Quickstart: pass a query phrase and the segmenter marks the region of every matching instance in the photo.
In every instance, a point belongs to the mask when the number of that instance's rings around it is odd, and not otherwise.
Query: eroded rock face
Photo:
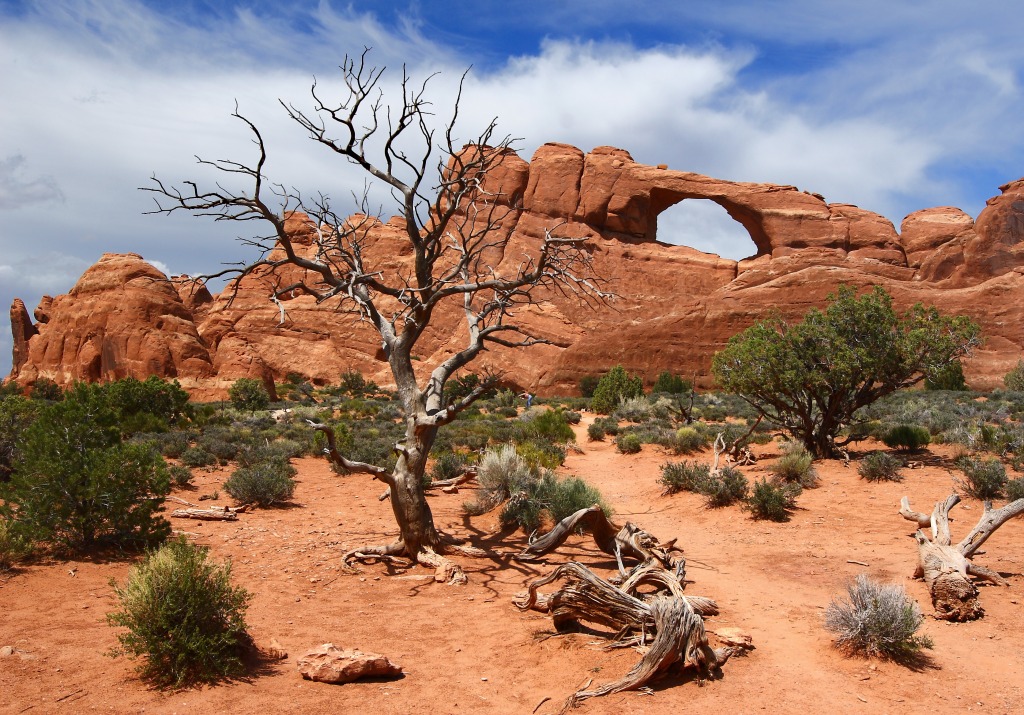
[[[982,325],[988,342],[964,367],[971,385],[992,388],[1017,361],[1024,345],[1024,179],[1003,186],[975,222],[961,210],[944,206],[915,212],[904,219],[899,234],[886,218],[850,204],[828,204],[822,196],[787,186],[724,181],[693,173],[637,164],[625,150],[600,146],[588,154],[562,143],[540,146],[529,164],[508,151],[484,184],[503,209],[498,232],[509,239],[504,249],[493,248],[485,259],[498,272],[512,272],[552,229],[559,236],[588,238],[594,270],[618,297],[608,305],[586,306],[563,294],[538,294],[536,303],[519,311],[517,319],[551,343],[522,350],[493,348],[473,367],[502,369],[508,382],[544,394],[574,394],[579,379],[620,363],[651,381],[665,369],[709,383],[710,358],[731,337],[774,309],[795,320],[845,283],[862,288],[883,284],[902,308],[918,301],[972,317]],[[88,271],[70,293],[41,303],[33,326],[23,305],[11,306],[15,345],[14,377],[25,384],[42,375],[64,384],[77,380],[155,374],[177,378],[200,399],[220,398],[238,377],[260,377],[269,388],[291,371],[320,384],[337,382],[342,372],[354,369],[383,385],[392,381],[378,335],[349,312],[298,293],[273,302],[267,276],[251,274],[220,296],[170,283],[137,255],[106,255]],[[746,228],[758,253],[739,262],[668,243],[658,232],[658,214],[687,198],[713,200]],[[406,269],[411,256],[404,220],[352,219],[367,222],[366,260],[387,276]],[[466,326],[456,304],[438,309],[416,349],[416,366],[426,371],[466,343]],[[286,221],[302,251],[312,251],[317,227],[298,213]]]
[[[12,374],[19,382],[30,383],[40,377],[49,378],[64,386],[80,380],[90,381],[107,380],[130,376],[142,379],[153,374],[168,377],[210,378],[214,374],[209,354],[198,334],[192,313],[182,302],[174,288],[163,274],[136,254],[104,254],[97,263],[87,270],[68,294],[52,299],[42,313],[49,319],[32,328],[37,332],[28,339],[27,359],[15,360]]]

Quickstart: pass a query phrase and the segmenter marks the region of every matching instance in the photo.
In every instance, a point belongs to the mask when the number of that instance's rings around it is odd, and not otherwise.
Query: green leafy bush
[[[957,483],[969,495],[980,500],[992,500],[1001,496],[1008,480],[1005,467],[997,458],[991,458],[982,460],[974,457],[966,456],[956,460],[955,466],[963,472],[965,478]]]
[[[677,429],[669,446],[677,454],[689,454],[706,448],[710,442],[710,435],[706,432],[698,429],[692,426],[685,426]]]
[[[836,647],[859,655],[887,657],[900,661],[918,655],[921,649],[929,649],[933,646],[930,638],[916,634],[924,619],[916,603],[909,599],[902,586],[878,584],[861,573],[847,588],[847,599],[832,599],[825,616],[825,628],[834,634]]]
[[[40,377],[32,385],[30,389],[30,399],[52,402],[61,401],[64,396],[63,390],[53,381],[44,377]]]
[[[1024,392],[1024,359],[1018,361],[1016,365],[1004,376],[1003,381],[1007,390],[1015,392]]]
[[[569,410],[564,412],[565,420],[571,425],[578,425],[582,419],[582,415],[578,412]]]
[[[253,412],[259,410],[264,410],[268,408],[270,401],[270,396],[266,388],[261,380],[250,378],[239,378],[229,389],[229,398],[235,409]]]
[[[663,371],[658,376],[651,390],[652,393],[685,394],[690,392],[693,384],[678,375],[674,375],[668,371]]]
[[[639,435],[632,432],[620,434],[615,438],[616,450],[623,454],[632,454],[639,453],[642,449],[642,441]]]
[[[603,414],[609,414],[617,407],[622,400],[633,397],[640,397],[643,393],[643,386],[642,379],[638,376],[630,376],[621,365],[617,365],[601,378],[594,392],[591,402],[591,408],[596,412]]]
[[[603,441],[606,434],[604,427],[600,422],[596,421],[589,425],[587,429],[588,439],[592,441]]]
[[[777,483],[767,480],[759,480],[754,483],[747,507],[754,518],[779,522],[788,520],[797,498],[802,491],[802,487],[797,482],[784,484]]]
[[[782,455],[772,464],[768,468],[778,481],[785,483],[797,483],[804,488],[812,488],[818,484],[818,476],[813,464],[813,458],[803,445],[795,442],[790,442],[783,446]]]
[[[144,658],[137,669],[145,680],[162,687],[181,687],[243,674],[245,670],[243,658],[251,643],[244,617],[251,597],[243,588],[231,586],[231,564],[209,562],[206,548],[190,544],[183,536],[167,543],[130,572],[124,588],[113,586],[121,609],[106,616],[111,625],[126,628],[127,632],[118,635],[119,646],[112,654]]]
[[[525,440],[534,439],[562,443],[575,441],[575,435],[563,410],[541,409],[524,413],[520,418],[521,422],[518,439]]]
[[[961,361],[955,360],[946,365],[938,368],[927,375],[924,382],[926,390],[966,391],[967,389]]]
[[[94,387],[105,393],[110,405],[116,412],[123,432],[127,434],[143,431],[166,431],[168,425],[178,424],[186,419],[191,412],[188,393],[183,390],[177,381],[169,382],[155,376],[150,376],[144,382],[130,377]]]
[[[24,432],[35,419],[40,409],[40,404],[19,395],[9,395],[0,400],[0,483],[9,480],[20,455]]]
[[[920,425],[900,424],[892,427],[883,435],[882,440],[890,448],[908,451],[917,451],[930,444],[931,437],[928,429]]]
[[[864,456],[857,468],[858,473],[861,478],[871,482],[882,481],[902,481],[903,478],[899,470],[904,466],[902,460],[886,452],[874,451]]]
[[[516,444],[516,449],[519,454],[527,463],[531,469],[557,469],[565,460],[565,451],[560,446],[546,442],[532,440]]]
[[[254,504],[264,507],[287,501],[292,497],[295,487],[294,475],[296,470],[283,459],[272,459],[236,469],[223,485],[228,494],[240,504]]]
[[[123,442],[115,414],[97,392],[84,386],[77,386],[67,393],[65,400],[44,407],[35,421],[25,432],[23,447],[10,481],[3,489],[4,504],[0,508],[4,516],[16,520],[31,538],[71,549],[88,548],[98,543],[109,543],[123,546],[149,544],[162,540],[170,531],[169,525],[159,514],[170,487],[166,466],[161,456],[148,444]]]
[[[8,518],[0,517],[0,572],[9,570],[18,562],[30,554],[32,550],[31,540],[24,535],[18,527],[17,523]]]
[[[579,379],[578,384],[581,396],[585,398],[592,398],[600,381],[600,378],[596,376],[585,376]]]

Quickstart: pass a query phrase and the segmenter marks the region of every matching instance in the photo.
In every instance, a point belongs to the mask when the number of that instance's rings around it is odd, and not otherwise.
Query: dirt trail
[[[370,566],[355,575],[339,571],[339,555],[350,546],[388,541],[395,533],[389,507],[377,500],[382,485],[363,476],[338,477],[322,459],[298,459],[297,506],[245,514],[238,522],[173,521],[219,558],[233,559],[235,580],[255,594],[247,617],[257,644],[277,638],[289,652],[288,660],[267,664],[245,681],[175,693],[151,691],[136,680],[129,661],[104,656],[117,640],[104,615],[115,607],[110,578],[123,582],[129,563],[81,561],[33,565],[0,578],[0,646],[14,645],[15,655],[0,659],[0,712],[229,713],[285,712],[320,713],[530,713],[543,698],[550,698],[537,712],[554,713],[567,695],[591,678],[598,684],[620,677],[637,660],[634,651],[601,651],[587,634],[550,638],[550,619],[517,611],[510,600],[531,579],[570,558],[609,571],[614,564],[583,537],[575,537],[545,564],[523,565],[510,559],[523,545],[524,535],[499,533],[495,515],[466,518],[459,507],[473,492],[431,497],[438,526],[489,551],[487,559],[459,558],[471,581],[465,588],[435,584],[426,569]],[[707,627],[736,626],[752,634],[756,650],[728,662],[722,678],[703,684],[678,678],[659,682],[653,695],[623,693],[586,702],[579,713],[715,714],[760,712],[901,713],[1024,712],[1024,662],[1020,624],[1024,616],[1024,518],[1009,522],[987,543],[979,561],[1009,576],[1011,589],[982,585],[983,620],[955,625],[928,619],[922,630],[935,641],[931,665],[916,671],[892,663],[843,657],[834,650],[821,624],[827,603],[858,573],[901,584],[929,611],[924,583],[910,579],[916,557],[912,525],[895,514],[904,493],[924,512],[953,486],[943,446],[934,447],[924,468],[906,470],[903,484],[863,482],[853,467],[829,460],[818,465],[822,487],[804,492],[792,521],[781,524],[754,521],[738,507],[709,510],[695,494],[662,495],[657,481],[660,465],[673,457],[650,445],[637,455],[617,455],[613,444],[587,442],[585,424],[576,428],[584,453],[570,455],[561,472],[581,476],[602,490],[618,521],[633,520],[663,539],[678,537],[688,559],[689,592],[715,598],[723,611]],[[295,671],[295,658],[323,642],[384,653],[406,669],[403,679],[332,686],[303,681]],[[955,510],[954,537],[973,526],[982,505],[969,498]],[[179,493],[188,500],[219,488],[227,473],[197,471],[196,490]],[[751,480],[764,476],[766,460],[742,470]]]

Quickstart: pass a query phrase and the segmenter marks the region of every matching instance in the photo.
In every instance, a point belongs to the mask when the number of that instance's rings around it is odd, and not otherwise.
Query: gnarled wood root
[[[634,558],[644,563],[655,562],[669,569],[675,569],[678,562],[686,563],[675,553],[682,553],[675,545],[675,540],[663,543],[648,532],[630,522],[620,527],[611,522],[598,504],[578,511],[560,521],[550,532],[536,539],[531,539],[530,545],[514,558],[520,561],[537,561],[544,555],[557,549],[572,534],[581,529],[585,529],[591,533],[597,546],[604,552],[615,556],[620,573],[624,578],[626,574],[622,557]]]
[[[648,647],[642,659],[622,678],[592,690],[581,690],[568,697],[562,712],[589,698],[642,687],[678,663],[684,668],[693,667],[702,677],[724,664],[732,654],[732,648],[712,649],[708,643],[702,615],[718,614],[717,605],[711,599],[683,596],[681,571],[671,572],[649,562],[640,564],[628,574],[622,586],[618,587],[599,577],[582,564],[570,562],[528,585],[528,591],[515,601],[518,608],[550,612],[556,629],[561,631],[571,624],[584,622],[605,626],[615,633],[614,644]],[[566,584],[549,596],[539,594],[538,588],[563,578]],[[637,592],[641,584],[660,589],[645,600]]]
[[[438,551],[429,547],[423,547],[413,558],[409,554],[402,540],[387,545],[365,546],[350,550],[342,556],[343,567],[354,572],[353,562],[382,562],[395,563],[402,561],[419,564],[434,569],[434,581],[451,585],[463,585],[469,581],[462,568]],[[470,556],[478,556],[484,553],[472,547],[452,544],[443,546],[443,550],[453,549]]]

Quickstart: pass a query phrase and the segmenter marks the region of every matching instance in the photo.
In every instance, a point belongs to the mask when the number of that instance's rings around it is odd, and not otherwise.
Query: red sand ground
[[[339,570],[339,555],[349,546],[390,541],[395,531],[389,506],[377,500],[382,485],[364,476],[338,477],[322,459],[300,459],[295,507],[244,514],[238,522],[173,521],[219,558],[233,559],[235,581],[255,594],[247,618],[256,642],[264,647],[275,637],[289,652],[289,659],[269,664],[247,680],[179,692],[155,692],[137,681],[130,660],[103,655],[116,644],[116,630],[106,624],[104,615],[116,607],[109,579],[124,583],[128,562],[49,562],[0,577],[0,646],[13,645],[16,654],[0,659],[0,712],[231,713],[533,713],[556,713],[565,697],[592,677],[596,685],[621,677],[639,658],[633,650],[602,651],[591,636],[578,634],[544,639],[551,630],[549,617],[518,611],[510,602],[528,581],[571,558],[610,573],[611,561],[585,537],[575,537],[545,564],[521,565],[510,558],[523,545],[523,534],[498,534],[495,515],[467,519],[459,507],[473,492],[431,497],[437,525],[489,551],[488,559],[459,558],[471,581],[462,588],[436,584],[427,569],[368,566],[355,576]],[[1009,576],[1011,589],[982,585],[983,620],[953,625],[928,618],[921,630],[934,639],[931,665],[916,671],[890,662],[845,657],[834,649],[822,623],[825,607],[858,572],[902,585],[930,613],[925,584],[910,579],[917,559],[911,524],[896,515],[900,496],[909,494],[913,507],[926,512],[954,486],[944,447],[933,448],[923,468],[905,470],[905,482],[869,484],[839,462],[818,463],[822,487],[805,492],[790,523],[756,522],[738,507],[708,510],[694,494],[662,495],[656,478],[668,455],[649,445],[637,456],[618,455],[612,444],[586,442],[585,424],[576,430],[585,453],[570,455],[561,472],[583,476],[602,490],[619,521],[632,520],[663,539],[677,537],[689,560],[690,593],[716,598],[722,611],[707,627],[735,626],[751,634],[756,650],[727,662],[721,678],[704,684],[678,677],[658,683],[652,694],[622,693],[585,702],[580,713],[854,713],[1019,713],[1024,711],[1024,666],[1019,625],[1024,612],[1024,519],[1007,522],[986,545],[978,561]],[[385,654],[406,670],[403,679],[332,686],[301,680],[294,662],[306,650],[325,642]],[[953,536],[957,539],[978,520],[982,505],[968,498],[954,510]],[[179,494],[188,500],[218,488],[226,474],[197,472],[197,490]],[[751,480],[764,475],[767,458],[743,470]]]

